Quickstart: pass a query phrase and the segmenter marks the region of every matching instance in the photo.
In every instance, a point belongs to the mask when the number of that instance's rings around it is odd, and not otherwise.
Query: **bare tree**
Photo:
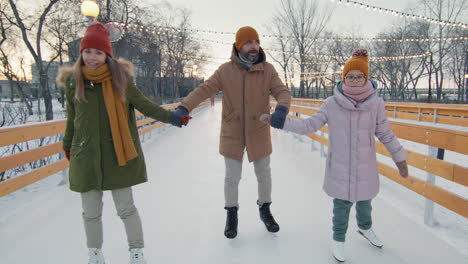
[[[442,93],[442,89],[444,86],[444,77],[447,70],[448,62],[450,59],[448,55],[452,47],[453,42],[443,39],[449,36],[453,36],[455,31],[455,27],[444,24],[439,24],[429,25],[425,35],[423,36],[435,38],[439,39],[426,44],[424,51],[433,53],[433,61],[430,65],[434,72],[437,96],[437,100],[441,100]],[[424,6],[426,15],[440,20],[449,21],[458,21],[465,17],[466,17],[468,8],[468,1],[464,0],[421,0],[420,3]]]
[[[377,80],[384,84],[384,91],[387,91],[391,99],[396,100],[406,100],[413,96],[417,100],[417,92],[416,87],[424,72],[424,67],[426,64],[426,58],[403,59],[384,61],[378,61],[370,64],[376,75]],[[411,56],[419,53],[421,44],[414,41],[391,41],[389,42],[376,42],[373,46],[374,56],[379,57]],[[380,33],[377,38],[401,40],[418,38],[421,31],[421,24],[416,22],[411,21],[402,23],[394,24],[391,31]],[[412,89],[412,93],[409,92],[410,85]]]
[[[287,35],[289,32],[287,28],[283,17],[276,15],[271,20],[271,26],[267,25],[266,27],[268,31],[272,32],[275,37],[274,46],[279,47],[279,52],[267,52],[271,57],[274,61],[278,63],[283,71],[284,80],[287,88],[290,89],[293,85],[291,76],[294,76],[294,70],[293,57],[295,49],[295,45],[293,45],[293,39]],[[294,97],[295,95],[295,89],[291,89]]]
[[[142,18],[138,16],[141,14],[141,8],[138,4],[139,1],[133,0],[104,0],[106,1],[101,0],[101,12],[97,20],[103,23],[118,22],[126,24],[132,23],[136,23],[140,22]]]
[[[79,38],[78,33],[86,26],[83,20],[75,15],[79,12],[80,0],[71,0],[67,1],[62,1],[56,4],[48,16],[48,22],[45,29],[44,36],[44,42],[48,44],[52,53],[51,58],[59,60],[60,65],[63,65],[67,61],[69,49],[67,44]],[[63,109],[65,106],[65,98],[64,89],[60,89],[60,100]],[[47,66],[49,67],[53,60],[51,60]]]
[[[277,13],[277,17],[282,19],[288,29],[287,34],[293,36],[296,48],[298,53],[295,59],[299,64],[300,78],[299,96],[301,97],[305,96],[305,89],[306,84],[304,72],[305,72],[308,59],[308,54],[312,53],[313,46],[316,40],[324,30],[333,12],[333,8],[325,6],[319,9],[319,5],[318,0],[281,0],[281,9]]]
[[[23,41],[33,58],[36,64],[37,69],[38,69],[40,85],[40,92],[44,100],[46,120],[53,120],[52,98],[48,85],[48,66],[43,64],[43,53],[42,40],[43,28],[48,14],[59,0],[49,0],[44,7],[39,10],[39,17],[31,17],[31,22],[28,23],[29,19],[25,19],[23,15],[20,14],[16,1],[12,0],[8,0],[10,10],[12,15],[7,14],[7,12],[3,11],[2,12],[4,16],[8,21],[16,26],[20,30]]]
[[[109,0],[101,2],[102,13],[97,20],[101,22],[118,22],[123,23],[124,27],[131,24],[138,25],[139,29],[128,28],[123,38],[114,44],[114,56],[122,56],[132,61],[136,66],[136,81],[138,86],[148,95],[161,102],[164,95],[170,95],[172,101],[184,92],[184,79],[187,72],[187,65],[196,63],[195,56],[200,54],[200,45],[190,38],[190,13],[187,9],[174,7],[167,2],[152,5],[148,8],[142,8],[135,0]]]
[[[24,90],[26,83],[26,75],[24,69],[24,58],[17,56],[14,51],[16,50],[16,37],[12,29],[13,25],[5,18],[5,11],[7,7],[6,3],[2,3],[0,6],[0,52],[0,74],[7,78],[10,84],[11,90],[12,88],[11,95],[12,102],[13,100],[14,90],[17,90],[20,95],[22,102],[24,102],[28,110],[29,115],[33,115],[32,103],[29,99]],[[16,56],[20,61],[20,69],[13,69],[11,61],[11,56]],[[8,39],[7,34],[9,37]]]
[[[457,102],[468,102],[468,91],[466,91],[466,85],[465,74],[468,74],[468,41],[456,41],[451,47],[449,55],[450,59],[450,63],[448,66],[451,75],[457,87],[458,92],[457,95]],[[467,30],[459,30],[456,34],[465,36],[468,33]],[[466,98],[464,95],[467,94]]]

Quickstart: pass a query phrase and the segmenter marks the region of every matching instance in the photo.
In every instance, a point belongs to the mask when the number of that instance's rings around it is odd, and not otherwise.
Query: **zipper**
[[[349,130],[349,137],[350,141],[349,150],[349,168],[348,187],[348,198],[351,199],[350,193],[351,191],[351,185],[352,167],[352,155],[351,151],[352,147],[352,126],[353,122],[352,117],[352,111],[349,111],[350,115],[349,121],[350,119]]]
[[[245,86],[246,74],[248,73],[244,73],[243,76],[243,81],[242,98],[242,118],[241,122],[242,132],[242,141],[243,147],[246,147],[245,129],[245,92]]]
[[[73,154],[72,152],[73,157],[78,157],[81,153],[86,142],[86,140],[82,140],[81,142],[77,142],[72,144],[72,148],[74,148]]]
[[[85,141],[83,139],[83,141],[72,144],[72,146],[77,146],[82,147],[84,145]]]

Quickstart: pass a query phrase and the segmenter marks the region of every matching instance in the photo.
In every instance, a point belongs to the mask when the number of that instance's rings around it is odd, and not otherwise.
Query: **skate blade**
[[[383,248],[383,244],[382,246],[376,245],[369,240],[362,232],[358,230],[357,232],[363,237],[372,245],[375,247],[380,248],[378,249],[382,249]]]
[[[337,262],[342,263],[346,261],[344,260],[340,260],[333,255],[334,258]]]

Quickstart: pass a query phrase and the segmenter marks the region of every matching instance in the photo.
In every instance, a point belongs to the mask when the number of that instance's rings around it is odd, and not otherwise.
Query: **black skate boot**
[[[238,208],[236,207],[224,207],[227,211],[227,215],[226,224],[224,232],[224,234],[227,238],[232,239],[236,237],[237,236],[238,218],[237,214]]]
[[[270,211],[270,208],[271,202],[269,203],[265,203],[259,208],[260,216],[261,219],[264,223],[268,231],[274,233],[279,231],[279,226],[272,215]]]

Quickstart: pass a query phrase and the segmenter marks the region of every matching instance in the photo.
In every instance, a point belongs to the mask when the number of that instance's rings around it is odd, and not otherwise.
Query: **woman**
[[[166,123],[180,127],[187,124],[191,117],[187,115],[181,116],[165,109],[147,99],[137,88],[132,80],[133,66],[130,62],[112,57],[112,48],[108,31],[102,24],[93,24],[88,27],[80,45],[80,56],[73,67],[61,68],[57,83],[66,89],[67,111],[67,122],[63,142],[63,148],[70,163],[69,172],[70,190],[81,193],[84,223],[89,251],[89,263],[104,264],[104,259],[101,249],[103,241],[102,220],[101,222],[103,190],[111,190],[118,214],[124,222],[129,245],[131,264],[146,263],[142,251],[144,245],[141,221],[133,200],[131,186],[147,181],[146,167],[137,129],[134,110],[136,108],[145,115]]]

